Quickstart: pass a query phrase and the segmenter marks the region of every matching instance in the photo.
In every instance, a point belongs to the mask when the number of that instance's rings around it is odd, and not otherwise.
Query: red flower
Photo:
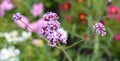
[[[105,23],[103,19],[99,19],[101,20],[99,22],[103,24],[104,26],[105,24]]]
[[[68,21],[69,22],[73,21],[72,20],[72,16],[68,14],[64,16],[64,19]]]
[[[81,3],[85,1],[86,0],[75,0],[76,2]]]
[[[120,41],[120,33],[119,33],[115,35],[114,38],[115,41]]]
[[[60,5],[60,9],[63,10],[69,10],[71,7],[71,3],[69,2],[65,2],[61,4]]]

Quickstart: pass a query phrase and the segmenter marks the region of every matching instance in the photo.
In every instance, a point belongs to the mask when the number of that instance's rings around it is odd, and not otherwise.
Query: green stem
[[[75,46],[76,45],[82,42],[83,40],[76,42],[73,44],[65,48],[66,49],[68,49]]]
[[[99,50],[99,37],[96,33],[96,36],[94,46],[94,52],[93,61],[96,61],[99,56],[99,52],[98,54]]]
[[[72,60],[65,50],[58,41],[58,44],[61,49],[68,59],[69,61],[73,61]]]

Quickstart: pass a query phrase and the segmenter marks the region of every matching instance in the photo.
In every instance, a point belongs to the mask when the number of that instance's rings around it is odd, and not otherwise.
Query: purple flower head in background
[[[14,15],[13,13],[12,19],[15,23],[16,24],[21,28],[26,28],[26,25],[30,23],[29,22],[28,18],[24,16],[19,13],[15,13]]]
[[[101,36],[105,36],[106,35],[105,28],[105,27],[102,23],[98,22],[99,23],[95,23],[94,27],[93,25],[93,29],[94,29],[96,33],[100,34]]]
[[[30,12],[31,12],[31,14],[35,17],[39,15],[40,14],[42,14],[44,7],[43,3],[38,3],[40,4],[34,4]]]

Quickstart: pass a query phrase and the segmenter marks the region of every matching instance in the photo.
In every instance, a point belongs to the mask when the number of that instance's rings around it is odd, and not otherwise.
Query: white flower
[[[20,51],[19,50],[14,48],[14,46],[12,46],[8,48],[2,48],[0,52],[0,61],[19,61],[18,55],[19,57]]]
[[[22,37],[25,39],[27,39],[31,37],[31,32],[29,32],[23,31],[22,33]]]
[[[17,31],[15,30],[11,32],[10,33],[6,32],[4,34],[5,39],[10,43],[11,42],[15,43],[20,42],[22,42],[31,37],[31,32],[29,32],[23,31],[21,36],[19,36]]]
[[[9,42],[18,41],[18,33],[15,29],[14,31],[10,33],[6,32],[4,33],[5,39]]]
[[[108,2],[111,2],[111,0],[108,0]]]

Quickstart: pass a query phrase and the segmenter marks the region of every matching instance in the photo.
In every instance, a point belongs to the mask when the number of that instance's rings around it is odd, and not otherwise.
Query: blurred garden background
[[[0,0],[0,61],[69,61],[64,53],[60,48],[59,46],[52,47],[47,45],[47,42],[35,32],[28,32],[31,30],[26,29],[23,24],[18,24],[20,25],[15,24],[13,20],[12,19],[12,15],[17,12],[21,13],[24,17],[25,23],[31,22],[30,23],[32,24],[29,25],[34,26],[34,22],[38,21],[46,12],[52,12],[57,13],[61,27],[66,31],[68,35],[67,40],[67,44],[61,44],[63,48],[67,53],[72,60],[73,61],[120,61],[120,0]],[[98,22],[102,23],[105,27],[106,35],[102,36],[96,33],[93,29],[93,25]]]

